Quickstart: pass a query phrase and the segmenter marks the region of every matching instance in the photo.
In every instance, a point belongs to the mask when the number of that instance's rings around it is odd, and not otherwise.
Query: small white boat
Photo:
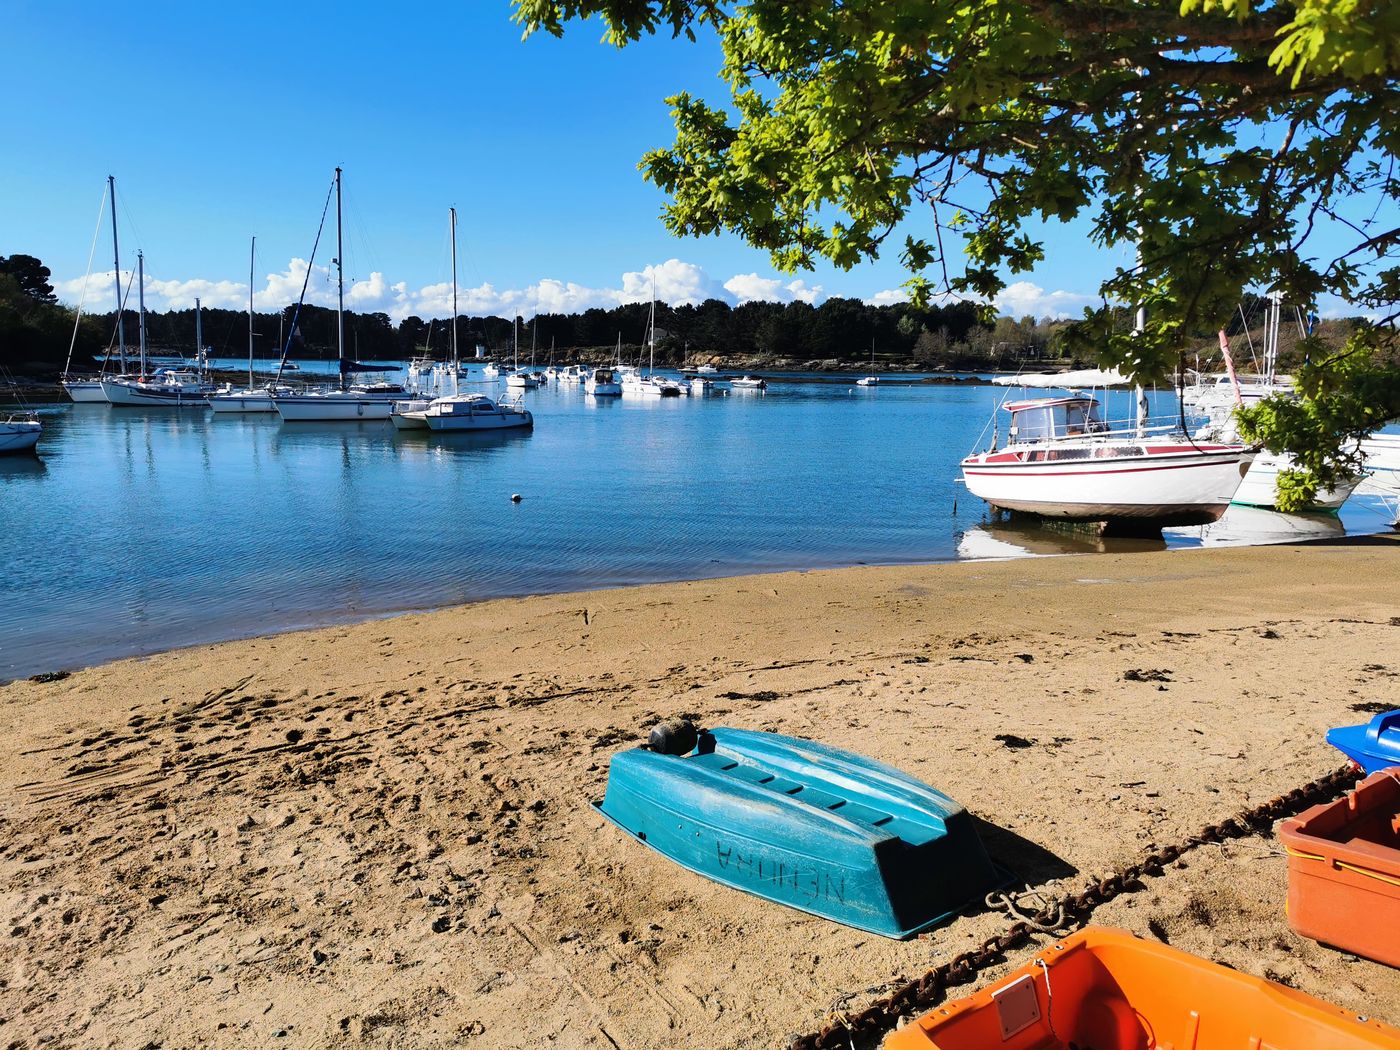
[[[622,395],[622,386],[615,373],[610,369],[595,369],[587,378],[584,383],[585,392],[596,397],[618,397]]]
[[[540,386],[540,382],[533,373],[523,372],[511,372],[506,377],[506,385],[511,388],[526,390],[536,389]]]
[[[22,413],[11,413],[0,418],[0,454],[20,453],[34,450],[42,433],[42,424],[37,415],[27,412]]]
[[[395,401],[391,407],[390,419],[396,430],[425,430],[429,429],[427,424],[423,417],[425,412],[432,403],[430,399],[419,398]]]
[[[717,367],[711,364],[702,364],[695,367],[693,370],[696,374],[701,376],[712,375],[717,375],[719,371]]]
[[[879,377],[873,376],[868,376],[857,380],[855,385],[865,387],[872,387],[878,385],[880,381]]]
[[[691,394],[698,396],[703,396],[710,393],[713,389],[715,384],[713,379],[697,375],[691,378],[687,384]]]
[[[766,390],[767,382],[765,378],[746,375],[741,377],[733,379],[730,384],[733,389],[745,389]]]
[[[518,400],[513,403],[499,402],[480,394],[469,394],[437,399],[424,411],[424,419],[431,431],[495,430],[517,428],[529,428],[533,426],[533,416]]]
[[[495,378],[501,375],[501,368],[496,362],[490,362],[483,366],[483,375],[490,378]]]

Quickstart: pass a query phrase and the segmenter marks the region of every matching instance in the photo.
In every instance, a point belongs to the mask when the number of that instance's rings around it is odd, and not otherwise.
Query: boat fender
[[[698,740],[698,732],[696,726],[688,719],[680,718],[663,721],[652,728],[649,734],[647,748],[661,754],[679,756],[687,754],[696,747]]]

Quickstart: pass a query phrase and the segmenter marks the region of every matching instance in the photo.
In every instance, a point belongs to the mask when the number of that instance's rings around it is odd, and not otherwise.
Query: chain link
[[[1094,910],[1122,894],[1141,888],[1143,876],[1162,876],[1166,867],[1200,846],[1246,837],[1270,829],[1275,821],[1298,813],[1312,805],[1335,798],[1355,782],[1355,768],[1348,766],[1201,830],[1178,843],[1149,847],[1139,860],[1073,894],[1048,902],[1045,907],[971,949],[903,984],[857,1013],[828,1014],[827,1023],[816,1032],[792,1037],[788,1050],[833,1050],[854,1045],[855,1038],[868,1042],[894,1028],[902,1015],[936,1005],[948,988],[969,983],[982,971],[1003,961],[1007,952],[1031,942],[1035,933],[1070,929],[1082,925]]]

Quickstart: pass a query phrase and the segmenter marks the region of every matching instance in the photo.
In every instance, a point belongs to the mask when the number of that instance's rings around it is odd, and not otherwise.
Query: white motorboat
[[[506,383],[508,387],[525,390],[538,388],[540,383],[533,373],[523,372],[511,372],[506,377]]]
[[[435,399],[417,408],[418,402],[411,403],[401,411],[397,408],[393,417],[396,427],[403,429],[418,429],[420,424],[433,432],[456,431],[481,431],[533,427],[533,416],[518,399],[514,403],[499,402],[483,394],[471,393],[454,395]]]
[[[713,389],[715,385],[714,380],[703,376],[697,375],[690,378],[687,385],[691,394],[698,396],[703,396],[710,393]]]
[[[597,397],[617,397],[622,395],[622,386],[613,369],[594,369],[584,382],[585,393]]]
[[[766,390],[767,382],[765,378],[746,375],[741,377],[733,379],[730,384],[732,389],[747,390]]]
[[[26,412],[15,412],[0,417],[0,454],[20,453],[34,450],[43,430],[42,423],[34,413]]]
[[[1172,426],[1148,426],[1141,416],[1135,428],[1115,433],[1099,416],[1097,398],[1074,392],[1067,396],[1014,401],[1002,407],[1011,414],[1008,444],[966,457],[960,465],[967,489],[996,509],[1060,520],[1103,522],[1113,531],[1159,530],[1162,526],[1202,524],[1217,520],[1228,506],[1253,458],[1253,451],[1240,444],[1193,440]],[[1080,385],[1069,379],[1052,376],[1018,378],[1028,386]],[[1061,382],[1029,382],[1034,378]]]

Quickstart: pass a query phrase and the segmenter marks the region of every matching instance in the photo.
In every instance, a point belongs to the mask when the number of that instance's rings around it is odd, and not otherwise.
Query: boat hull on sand
[[[718,728],[701,734],[693,752],[678,756],[637,748],[613,756],[601,813],[628,833],[692,872],[769,900],[885,936],[903,939],[935,925],[1005,882],[1004,874],[989,860],[967,811],[951,798],[889,766],[825,745],[770,733]]]
[[[1246,974],[1161,944],[1141,940],[1124,931],[1090,926],[1048,947],[1016,971],[969,997],[940,1005],[897,1031],[884,1042],[885,1050],[1058,1050],[1069,1047],[1121,1050],[1155,1047],[1188,1050],[1242,1050],[1247,1047],[1320,1048],[1331,1050],[1400,1050],[1400,1031],[1268,980]]]

